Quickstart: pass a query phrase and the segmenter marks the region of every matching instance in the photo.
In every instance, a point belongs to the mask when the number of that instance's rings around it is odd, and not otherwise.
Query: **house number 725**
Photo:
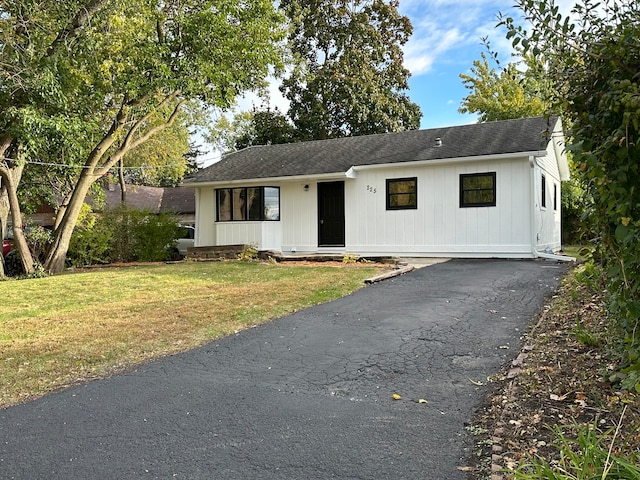
[[[373,193],[375,194],[377,189],[375,189],[377,188],[370,185],[366,185],[368,186],[366,187],[368,192]]]

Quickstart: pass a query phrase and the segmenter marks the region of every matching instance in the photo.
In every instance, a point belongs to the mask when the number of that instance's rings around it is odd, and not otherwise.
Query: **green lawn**
[[[300,309],[345,295],[363,286],[363,280],[381,272],[380,267],[288,266],[284,264],[233,262],[189,262],[176,264],[97,269],[71,274],[28,280],[0,282],[0,386],[0,407],[37,397],[55,389],[117,372],[150,359],[188,349],[228,334]]]

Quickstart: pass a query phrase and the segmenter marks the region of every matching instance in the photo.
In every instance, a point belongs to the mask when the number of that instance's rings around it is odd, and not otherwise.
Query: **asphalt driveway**
[[[455,260],[419,270],[357,291],[351,296],[301,311],[186,353],[153,362],[127,374],[68,389],[27,404],[0,411],[0,478],[5,479],[355,479],[464,479],[467,475],[456,468],[466,464],[471,440],[464,427],[485,396],[485,387],[477,386],[517,354],[521,337],[566,270],[566,266],[547,261]]]

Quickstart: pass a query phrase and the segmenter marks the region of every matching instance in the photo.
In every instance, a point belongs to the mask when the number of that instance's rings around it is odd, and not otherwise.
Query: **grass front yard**
[[[381,272],[381,267],[369,266],[299,266],[245,262],[188,262],[178,264],[96,269],[77,273],[29,280],[0,282],[0,408],[31,399],[65,386],[125,370],[141,362],[196,347],[212,340],[309,306],[341,297],[363,286],[363,280]]]

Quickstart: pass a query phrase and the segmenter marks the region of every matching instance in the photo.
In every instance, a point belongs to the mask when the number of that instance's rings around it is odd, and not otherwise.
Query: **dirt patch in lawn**
[[[514,478],[513,470],[530,456],[539,456],[553,463],[559,459],[559,452],[554,446],[553,426],[561,426],[567,438],[575,438],[576,424],[594,424],[600,433],[608,432],[604,445],[608,448],[614,435],[612,430],[621,425],[611,453],[640,454],[640,397],[636,394],[622,390],[608,380],[618,366],[610,357],[607,343],[610,322],[605,312],[601,293],[566,281],[558,294],[545,309],[534,328],[526,335],[521,352],[511,365],[490,381],[487,400],[468,429],[475,437],[475,447],[470,466],[465,468],[470,479],[508,480]]]

